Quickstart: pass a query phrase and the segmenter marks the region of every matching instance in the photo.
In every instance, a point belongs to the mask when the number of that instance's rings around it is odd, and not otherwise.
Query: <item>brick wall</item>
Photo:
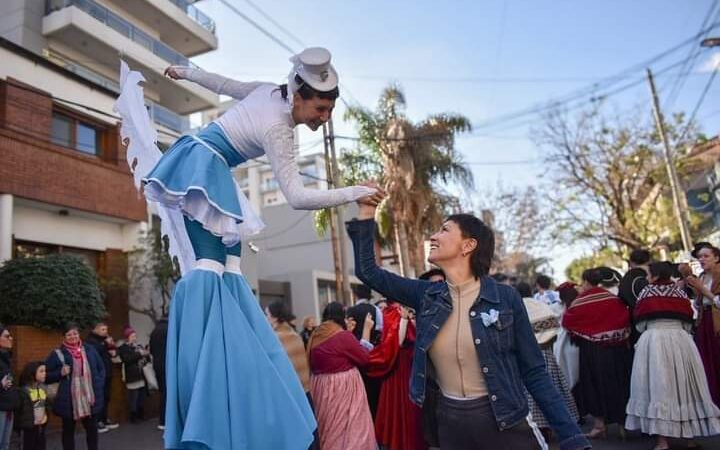
[[[137,221],[147,220],[145,204],[134,187],[131,175],[124,160],[124,151],[120,145],[116,126],[109,127],[103,141],[115,141],[117,146],[107,146],[108,152],[102,158],[52,144],[49,140],[53,106],[52,98],[44,92],[25,86],[14,80],[0,81],[0,193],[9,193],[20,197],[105,215]]]

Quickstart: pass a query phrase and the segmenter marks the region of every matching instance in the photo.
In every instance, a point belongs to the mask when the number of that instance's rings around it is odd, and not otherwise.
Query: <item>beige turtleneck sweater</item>
[[[472,279],[461,284],[455,285],[448,283],[449,290],[452,298],[453,309],[449,317],[438,333],[429,351],[429,355],[436,372],[436,378],[442,392],[447,396],[459,398],[474,398],[486,396],[488,392],[481,368],[470,326],[470,309],[478,297],[480,290],[480,280]]]

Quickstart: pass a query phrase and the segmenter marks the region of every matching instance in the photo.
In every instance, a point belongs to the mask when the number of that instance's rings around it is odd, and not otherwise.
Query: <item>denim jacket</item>
[[[482,278],[479,296],[469,311],[473,339],[484,376],[497,425],[502,430],[518,425],[529,413],[524,387],[530,392],[558,437],[561,450],[590,449],[590,444],[568,412],[563,398],[552,383],[531,326],[521,296],[512,287],[499,284],[487,276]],[[421,406],[426,396],[427,378],[432,376],[431,363],[428,357],[430,347],[452,310],[452,301],[447,283],[408,279],[382,269],[375,264],[374,249],[375,222],[371,219],[347,222],[347,229],[354,246],[356,276],[363,282],[388,298],[416,309],[417,335],[411,377],[411,400]],[[498,311],[497,320],[484,326],[481,314]]]

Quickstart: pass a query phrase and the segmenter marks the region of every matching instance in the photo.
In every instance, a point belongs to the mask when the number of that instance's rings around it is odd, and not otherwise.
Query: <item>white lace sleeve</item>
[[[270,128],[266,133],[263,140],[264,148],[270,162],[276,180],[282,192],[291,206],[295,209],[315,210],[351,202],[368,195],[374,194],[377,190],[363,186],[354,186],[337,189],[320,190],[316,189],[309,189],[304,186],[295,157],[293,149],[293,132],[287,125],[279,124]]]
[[[224,77],[214,73],[206,72],[198,68],[186,67],[175,67],[175,70],[180,74],[182,78],[200,85],[220,95],[226,95],[238,100],[244,99],[258,87],[269,83],[256,81],[250,82],[243,82]]]

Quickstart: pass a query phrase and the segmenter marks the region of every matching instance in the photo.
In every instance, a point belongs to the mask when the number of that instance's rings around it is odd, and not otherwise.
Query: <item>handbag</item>
[[[156,374],[152,362],[147,362],[142,368],[143,375],[145,379],[147,386],[148,390],[159,391],[159,386]]]
[[[60,382],[57,382],[46,385],[47,395],[47,400],[49,403],[53,403],[57,396],[59,388]],[[61,363],[61,368],[66,365],[64,355],[60,349],[55,349],[54,351],[58,358]]]

